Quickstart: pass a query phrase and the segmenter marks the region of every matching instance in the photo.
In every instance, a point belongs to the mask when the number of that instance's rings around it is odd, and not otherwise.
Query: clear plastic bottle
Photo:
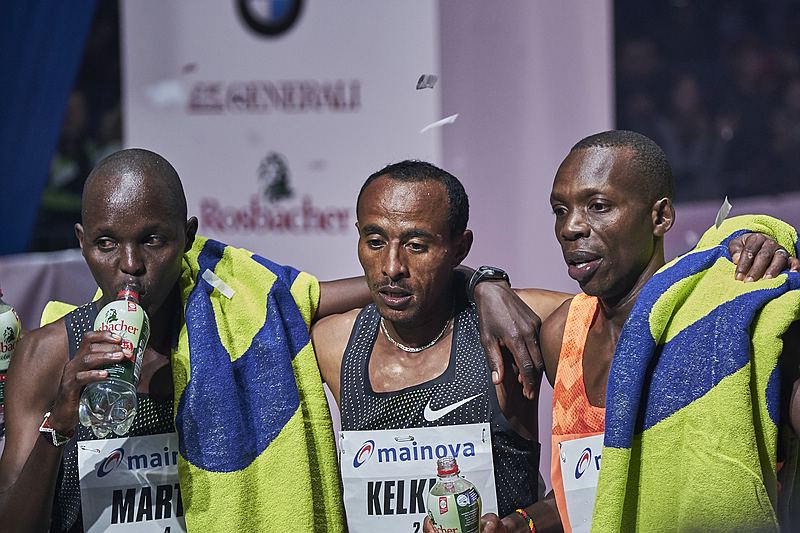
[[[455,458],[451,457],[437,459],[437,470],[438,480],[429,493],[427,505],[427,511],[436,532],[449,533],[479,533],[481,512],[481,498],[475,486],[464,478],[459,476],[459,469]]]
[[[13,307],[2,300],[3,293],[0,289],[0,442],[4,439],[5,432],[4,417],[4,402],[5,394],[6,374],[10,361],[12,355],[18,341],[21,329],[20,321]],[[2,450],[2,444],[0,444],[0,450]]]
[[[131,350],[132,356],[119,363],[106,367],[108,378],[102,381],[91,383],[85,387],[81,396],[79,408],[79,419],[83,425],[91,428],[96,437],[103,438],[113,432],[120,437],[128,433],[136,413],[138,401],[136,394],[142,359],[150,334],[149,319],[140,304],[137,288],[126,285],[118,294],[116,300],[103,307],[95,320],[94,329],[98,331],[110,331],[122,337],[122,347]]]

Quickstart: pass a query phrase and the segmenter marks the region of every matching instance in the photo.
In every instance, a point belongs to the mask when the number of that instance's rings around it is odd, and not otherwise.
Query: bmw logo
[[[375,448],[375,444],[373,440],[366,440],[362,445],[356,453],[354,458],[353,463],[354,468],[358,468],[368,460],[371,456]]]
[[[303,0],[237,0],[239,13],[246,25],[255,32],[261,35],[271,37],[278,36],[291,28],[299,17],[303,6]]]
[[[102,461],[97,469],[97,477],[103,477],[112,471],[121,463],[124,456],[124,452],[123,448],[118,448],[114,450]]]

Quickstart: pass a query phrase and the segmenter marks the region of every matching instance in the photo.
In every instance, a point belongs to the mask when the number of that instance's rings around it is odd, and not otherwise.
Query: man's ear
[[[80,248],[83,255],[84,247],[83,239],[84,235],[84,231],[82,226],[80,223],[76,223],[74,227],[75,235],[79,243]]]
[[[473,234],[471,230],[467,229],[455,240],[455,262],[453,266],[454,267],[460,264],[467,256],[473,243]]]
[[[662,237],[670,230],[674,223],[675,219],[675,210],[670,199],[668,198],[662,198],[654,203],[652,211],[653,233],[658,237]]]
[[[196,217],[192,217],[187,220],[185,233],[186,239],[186,243],[184,253],[188,252],[192,248],[194,240],[195,239],[198,227],[198,221]]]

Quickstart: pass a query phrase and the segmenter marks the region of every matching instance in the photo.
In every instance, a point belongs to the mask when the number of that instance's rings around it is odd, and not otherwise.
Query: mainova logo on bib
[[[405,445],[400,444],[387,447],[376,447],[374,440],[366,440],[357,451],[353,460],[353,467],[358,468],[364,464],[372,457],[376,457],[377,463],[391,463],[404,462],[425,461],[447,457],[474,457],[476,444],[471,441],[460,443],[444,443],[427,445],[420,445],[414,440]]]
[[[96,471],[96,475],[101,478],[109,474],[122,465],[122,468],[129,470],[149,469],[177,465],[178,459],[178,451],[165,446],[162,453],[153,452],[149,454],[126,454],[124,447],[117,448],[111,451],[98,465]]]
[[[582,451],[575,466],[575,479],[580,479],[593,462],[594,463],[594,467],[598,472],[600,469],[601,459],[601,455],[599,454],[595,456],[589,446]]]
[[[118,448],[109,453],[109,455],[102,461],[101,461],[97,469],[97,477],[104,477],[118,467],[124,457],[125,453],[123,448]]]
[[[375,442],[372,440],[368,440],[364,442],[355,455],[353,462],[353,466],[356,468],[360,467],[363,464],[372,456],[375,446]]]

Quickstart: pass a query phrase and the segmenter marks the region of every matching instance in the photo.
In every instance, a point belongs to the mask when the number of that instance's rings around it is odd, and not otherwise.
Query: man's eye
[[[595,211],[600,211],[600,212],[608,210],[609,207],[608,204],[600,202],[594,202],[589,205],[590,210]]]
[[[379,239],[367,239],[366,242],[367,246],[374,249],[381,248],[379,247],[383,246],[383,241]]]
[[[413,242],[411,242],[407,244],[407,246],[411,251],[416,252],[423,252],[427,250],[427,246],[421,243]]]
[[[107,251],[112,250],[116,247],[116,243],[110,239],[100,239],[95,242],[97,246],[100,250]]]
[[[562,216],[567,213],[566,212],[566,208],[565,208],[561,206],[554,206],[552,209],[553,212],[557,217]]]
[[[165,244],[165,240],[163,237],[156,235],[151,235],[145,239],[145,244],[149,246],[161,246]]]

